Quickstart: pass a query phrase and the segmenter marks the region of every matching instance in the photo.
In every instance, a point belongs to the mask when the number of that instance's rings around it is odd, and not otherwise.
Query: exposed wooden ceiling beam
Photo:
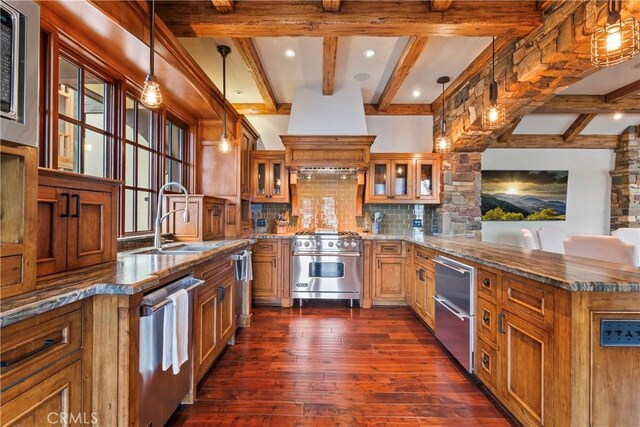
[[[453,1],[451,0],[429,0],[429,9],[432,11],[447,11],[450,7]]]
[[[631,83],[609,93],[605,95],[605,102],[610,103],[617,102],[633,95],[638,95],[640,92],[640,80]]]
[[[545,10],[549,7],[554,3],[554,0],[536,0],[536,5],[539,11],[540,10]]]
[[[233,40],[235,45],[243,59],[248,69],[254,80],[268,110],[275,111],[278,104],[259,56],[252,39],[248,38],[234,38]]]
[[[535,2],[523,0],[506,1],[502,0],[491,1],[490,8],[485,1],[474,0],[453,2],[447,12],[430,12],[421,1],[392,1],[386,0],[341,2],[340,13],[325,13],[321,2],[309,1],[236,1],[234,14],[212,14],[208,2],[193,0],[177,2],[159,2],[157,6],[158,14],[177,37],[266,37],[289,36],[408,36],[522,36],[527,35],[542,24],[542,12],[536,9]]]
[[[217,12],[222,13],[232,13],[234,10],[234,0],[211,0],[211,1]]]
[[[428,38],[424,37],[414,37],[410,37],[398,61],[395,66],[387,83],[377,103],[378,110],[384,111],[389,106],[421,54],[427,44]]]
[[[337,37],[325,37],[323,40],[323,95],[328,96],[333,95],[335,82],[336,63],[338,39]]]
[[[519,118],[514,119],[514,121],[512,122],[510,127],[502,134],[498,137],[498,142],[503,142],[508,141],[519,124],[522,121],[523,117],[519,117]]]
[[[572,123],[562,136],[565,143],[573,142],[593,119],[596,117],[596,114],[580,114],[576,120]]]
[[[605,113],[624,112],[640,112],[640,96],[630,96],[614,103],[606,102],[605,95],[557,95],[535,110],[533,113],[554,114],[570,113],[577,114]]]
[[[565,142],[562,135],[529,135],[520,134],[512,135],[508,140],[501,142],[494,142],[489,144],[489,148],[533,148],[537,149],[556,148],[596,149],[615,149],[618,143],[620,137],[617,135],[580,135],[570,142]]]
[[[340,11],[340,7],[341,1],[339,0],[322,0],[322,6],[325,12],[338,12]]]
[[[445,93],[446,99],[450,99],[452,94],[462,87],[468,80],[477,74],[490,63],[492,56],[492,46],[488,45],[471,63],[468,67],[445,88]],[[504,48],[508,45],[511,40],[509,37],[497,37],[495,42],[496,56],[498,56]],[[442,95],[441,95],[432,102],[432,107],[435,109],[441,109]]]
[[[431,104],[392,104],[384,111],[378,111],[376,104],[364,104],[365,114],[370,115],[432,115]],[[289,115],[291,111],[291,104],[287,103],[278,104],[278,108],[274,111],[269,110],[264,104],[233,104],[233,106],[239,114],[250,115]]]

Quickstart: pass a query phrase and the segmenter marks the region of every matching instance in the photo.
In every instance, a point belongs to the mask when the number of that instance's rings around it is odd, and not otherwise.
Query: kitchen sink
[[[219,244],[205,245],[181,245],[168,247],[161,250],[155,248],[141,251],[134,254],[139,255],[167,255],[184,254],[204,252],[220,247],[223,244]]]

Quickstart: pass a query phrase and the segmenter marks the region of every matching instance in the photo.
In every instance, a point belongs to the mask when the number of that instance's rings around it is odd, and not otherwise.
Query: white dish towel
[[[182,289],[166,297],[171,301],[165,307],[163,330],[162,370],[166,370],[171,366],[174,375],[180,373],[180,368],[188,359],[189,296],[186,290]]]
[[[243,274],[244,281],[248,282],[253,280],[252,263],[252,252],[248,250],[244,250],[244,256],[246,257],[245,268],[246,270],[244,276]]]

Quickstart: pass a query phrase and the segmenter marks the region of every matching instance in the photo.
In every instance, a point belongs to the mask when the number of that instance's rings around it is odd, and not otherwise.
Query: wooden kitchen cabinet
[[[284,275],[290,276],[290,271],[284,271],[285,265],[284,260],[283,252],[281,242],[275,239],[269,239],[265,240],[260,240],[254,244],[253,251],[253,283],[252,294],[253,302],[260,304],[279,305],[282,303],[283,293]],[[290,256],[289,251],[284,256]]]
[[[289,175],[287,169],[284,164],[285,159],[285,155],[284,151],[254,151],[251,153],[252,175],[252,201],[266,203],[289,203]]]
[[[117,202],[119,181],[98,178],[66,172],[39,169],[38,202],[38,225],[37,268],[38,276],[46,275],[112,261],[117,257]]]
[[[91,424],[91,390],[83,384],[83,377],[91,378],[90,364],[84,365],[83,352],[83,305],[79,302],[71,304],[2,328],[0,332],[3,347],[1,353],[3,365],[0,377],[3,387],[0,397],[1,425],[66,425],[65,419],[58,418],[72,413],[77,417],[83,417]]]
[[[371,165],[367,174],[367,189],[365,195],[365,203],[389,203],[393,204],[404,203],[436,204],[440,202],[440,189],[441,156],[437,154],[377,153],[379,154],[371,154]]]
[[[259,136],[255,130],[249,124],[244,115],[242,118],[239,132],[240,138],[240,151],[241,161],[240,172],[241,170],[240,179],[241,197],[246,200],[249,200],[251,193],[251,162],[250,158],[251,154],[256,148],[257,141]]]
[[[4,298],[21,294],[31,291],[35,288],[36,266],[37,214],[36,196],[37,184],[37,148],[23,145],[14,145],[3,141],[0,146],[0,297]]]
[[[203,195],[189,195],[189,204],[190,222],[184,223],[182,212],[184,209],[184,195],[180,194],[167,196],[166,200],[168,208],[164,211],[174,210],[178,210],[175,215],[171,215],[166,225],[166,231],[173,234],[176,241],[203,241],[212,240],[217,238],[224,237],[225,227],[225,214],[227,201],[225,199]]]
[[[197,382],[204,377],[235,332],[235,313],[234,294],[235,276],[234,265],[229,255],[206,262],[196,268],[196,277],[203,279],[205,283],[196,290],[194,301],[194,374]]]
[[[434,298],[435,292],[435,281],[434,266],[433,262],[434,254],[432,250],[420,247],[416,247],[414,251],[415,289],[415,298],[413,302],[413,308],[416,313],[431,329],[435,329],[435,302]]]

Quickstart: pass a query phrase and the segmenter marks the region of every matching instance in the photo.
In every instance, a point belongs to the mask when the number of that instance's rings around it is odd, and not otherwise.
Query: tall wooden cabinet
[[[365,203],[400,204],[404,203],[423,204],[440,204],[440,189],[441,155],[429,153],[376,153],[371,155],[371,163],[367,175],[367,187],[365,195]]]
[[[35,195],[37,188],[37,148],[28,146],[11,144],[3,141],[0,146],[0,297],[4,298],[25,293],[34,289],[36,272],[37,208]]]
[[[72,173],[44,169],[40,169],[38,176],[38,215],[37,272],[41,276],[116,260],[117,255],[117,206],[119,181],[98,178]]]

